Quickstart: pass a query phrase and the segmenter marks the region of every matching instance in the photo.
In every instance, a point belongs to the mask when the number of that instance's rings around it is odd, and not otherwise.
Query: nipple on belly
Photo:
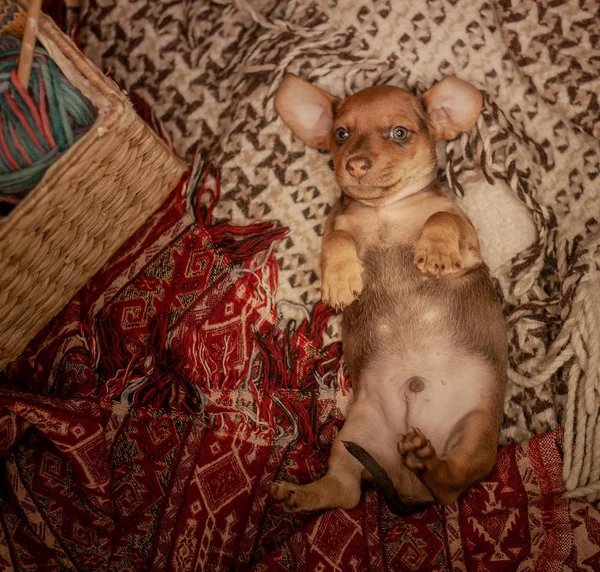
[[[378,325],[378,331],[383,334],[389,334],[389,333],[391,330],[389,323],[383,322]]]

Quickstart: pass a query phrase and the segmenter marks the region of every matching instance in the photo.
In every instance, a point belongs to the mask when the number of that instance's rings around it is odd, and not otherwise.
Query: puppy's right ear
[[[278,113],[291,130],[294,135],[310,147],[323,150],[329,149],[333,118],[333,102],[337,99],[327,92],[303,80],[291,73],[287,73],[275,97],[275,107]]]

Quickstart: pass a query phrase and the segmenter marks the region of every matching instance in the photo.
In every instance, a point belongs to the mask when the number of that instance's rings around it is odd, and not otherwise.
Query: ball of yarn
[[[89,130],[96,117],[96,111],[92,104],[70,83],[45,50],[38,45],[35,50],[29,86],[27,90],[21,85],[17,77],[17,69],[20,50],[20,40],[12,37],[0,38],[0,206],[5,206],[0,211],[7,211],[6,206],[17,204],[39,181],[47,169],[82,136]]]

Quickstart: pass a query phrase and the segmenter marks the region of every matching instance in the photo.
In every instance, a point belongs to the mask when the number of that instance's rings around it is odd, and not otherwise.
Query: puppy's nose
[[[352,158],[347,161],[346,168],[350,175],[355,178],[359,179],[365,175],[371,167],[371,162],[369,158],[359,156]]]

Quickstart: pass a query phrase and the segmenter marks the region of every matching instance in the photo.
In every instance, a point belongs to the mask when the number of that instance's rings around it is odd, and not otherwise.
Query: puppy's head
[[[437,175],[435,144],[440,139],[452,139],[473,127],[481,110],[482,96],[472,85],[450,76],[436,84],[420,98],[396,86],[377,86],[365,89],[343,100],[339,100],[332,95],[292,74],[287,74],[276,96],[275,106],[279,114],[295,135],[310,147],[330,151],[333,159],[336,181],[344,193],[366,204],[377,204],[390,198],[401,198],[425,188]]]

